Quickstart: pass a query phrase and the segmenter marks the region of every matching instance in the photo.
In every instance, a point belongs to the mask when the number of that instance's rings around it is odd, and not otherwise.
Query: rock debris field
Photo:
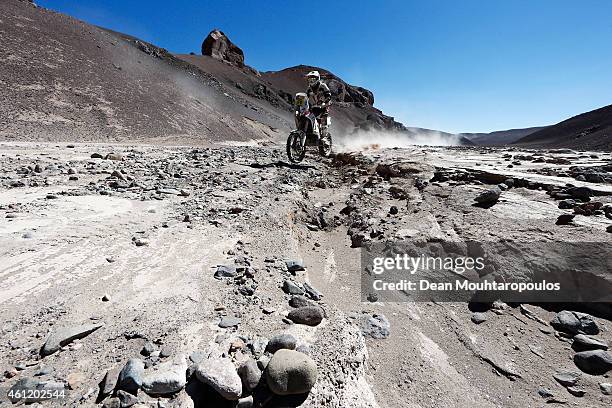
[[[29,406],[176,407],[439,407],[524,407],[553,405],[603,407],[612,403],[611,311],[604,306],[587,310],[581,305],[546,305],[505,303],[501,300],[485,305],[434,302],[388,303],[374,298],[361,302],[360,248],[368,243],[392,239],[431,240],[589,241],[609,245],[612,240],[612,160],[609,153],[507,149],[420,147],[336,154],[330,160],[310,156],[300,165],[289,165],[281,148],[260,146],[171,147],[167,146],[5,142],[0,145],[0,375],[0,407],[25,402],[6,396],[10,389],[61,390],[63,399],[28,398]]]

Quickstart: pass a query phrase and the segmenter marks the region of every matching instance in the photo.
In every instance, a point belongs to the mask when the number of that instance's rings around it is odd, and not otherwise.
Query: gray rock
[[[134,405],[138,403],[138,398],[134,395],[125,391],[121,390],[117,391],[117,396],[120,402],[120,406],[121,408],[134,406]]]
[[[229,278],[237,276],[237,271],[235,266],[233,266],[219,265],[214,275],[214,277],[218,279],[225,278]]]
[[[238,326],[241,322],[241,319],[236,317],[230,316],[224,316],[218,324],[219,328],[229,328]]]
[[[571,199],[567,199],[559,201],[558,208],[561,209],[572,209],[577,204],[575,200]]]
[[[474,199],[477,203],[482,204],[492,204],[497,202],[502,192],[500,188],[496,186],[496,187],[493,188],[485,191],[480,194]]]
[[[199,364],[196,368],[195,374],[199,381],[210,386],[223,397],[228,400],[238,400],[242,392],[242,384],[241,379],[236,370],[233,363],[229,359],[221,358],[215,359],[208,359]]]
[[[308,306],[291,310],[287,315],[288,319],[295,323],[307,325],[312,326],[317,326],[323,320],[324,316],[322,309],[318,307]]]
[[[508,179],[506,179],[503,184],[505,184],[508,188],[512,188],[513,187],[515,183],[514,179],[510,178]]]
[[[313,301],[308,299],[304,296],[300,295],[293,295],[289,301],[289,305],[292,307],[296,308],[310,306],[318,306],[318,304]]]
[[[115,170],[111,173],[111,177],[114,177],[122,181],[126,181],[126,176],[125,178],[124,174],[117,170]]]
[[[257,364],[260,370],[264,372],[267,367],[267,365],[268,365],[271,358],[272,357],[267,354],[262,354],[257,361]]]
[[[173,394],[181,390],[187,384],[186,372],[188,367],[185,355],[180,355],[175,360],[165,367],[161,367],[158,371],[148,375],[143,379],[142,388],[148,395],[160,395]]]
[[[559,215],[555,224],[558,225],[567,225],[571,223],[575,217],[575,214],[563,214]]]
[[[274,336],[269,340],[266,349],[266,351],[273,354],[277,351],[281,349],[285,349],[294,350],[297,344],[297,339],[293,335],[286,333],[282,333]]]
[[[584,201],[589,201],[590,197],[594,196],[594,191],[587,187],[573,187],[567,189],[566,192],[568,194],[573,198],[580,199]]]
[[[584,313],[569,311],[561,311],[551,320],[550,324],[555,330],[571,334],[579,334],[581,333],[595,335],[599,333],[599,328],[597,324],[590,315]]]
[[[123,157],[121,154],[115,153],[110,153],[105,156],[105,160],[119,161],[123,161]]]
[[[209,33],[202,44],[202,55],[206,55],[219,60],[225,61],[232,65],[240,67],[244,67],[244,54],[241,49],[229,40],[229,39],[222,31],[215,29]]]
[[[105,397],[111,395],[117,385],[119,376],[120,370],[116,368],[108,370],[99,385],[100,387],[100,395]]]
[[[252,391],[256,388],[260,381],[262,374],[255,360],[250,358],[245,361],[239,366],[237,371],[242,381],[243,386],[249,391]]]
[[[202,351],[195,351],[190,355],[190,359],[193,363],[197,364],[204,360],[204,359],[208,357],[208,355],[206,352]]]
[[[268,341],[266,338],[262,337],[256,337],[248,342],[248,347],[251,351],[253,355],[257,358],[263,354],[264,353],[267,346]]]
[[[573,386],[569,386],[571,387],[567,387],[567,391],[571,394],[577,397],[583,397],[586,393],[586,391],[582,388],[575,387]]]
[[[92,325],[84,325],[75,327],[71,327],[55,329],[50,335],[41,349],[40,354],[43,356],[48,356],[58,351],[62,347],[77,339],[80,339],[85,337],[102,327],[104,324],[94,324]]]
[[[274,354],[266,368],[266,380],[269,387],[272,392],[278,395],[290,395],[301,394],[309,392],[315,384],[318,374],[316,363],[309,357],[304,354],[291,350],[281,349]]]
[[[172,355],[172,351],[171,347],[165,346],[167,347],[164,347],[160,350],[159,357],[164,358],[170,357]]]
[[[283,282],[283,286],[282,288],[285,293],[295,295],[302,295],[304,294],[304,290],[296,283],[290,280],[286,280]]]
[[[364,335],[377,339],[382,339],[387,338],[390,334],[390,323],[384,315],[380,314],[376,314],[370,315],[366,313],[354,314],[348,316],[356,320],[356,324],[357,324]]]
[[[144,344],[142,351],[139,353],[144,356],[148,356],[152,354],[156,349],[155,345],[152,342],[148,341]]]
[[[575,336],[574,335],[572,347],[574,350],[581,351],[600,349],[604,350],[608,350],[608,344],[602,340],[588,336],[583,334],[579,334]]]
[[[538,394],[543,398],[553,398],[554,396],[554,394],[548,389],[544,388],[540,388],[538,391]]]
[[[126,364],[121,371],[119,375],[117,386],[120,390],[123,390],[134,394],[138,391],[142,384],[144,373],[145,366],[143,361],[139,359],[131,358]]]
[[[238,404],[237,402],[236,408],[249,408],[253,407],[253,402],[254,404],[253,397],[254,396],[249,396],[239,399]]]
[[[322,294],[315,288],[310,284],[306,281],[303,285],[306,294],[312,299],[316,301],[320,300],[322,296]]]
[[[301,271],[305,270],[305,268],[302,260],[286,260],[285,263],[288,271],[291,272]]]
[[[561,370],[553,373],[553,378],[562,385],[566,387],[576,385],[581,376],[581,374],[577,372],[565,370]]]
[[[612,383],[601,383],[599,384],[600,390],[604,395],[612,395]]]
[[[612,354],[609,353],[603,350],[591,350],[587,351],[579,352],[574,355],[574,362],[579,369],[587,374],[596,375],[603,375],[612,369]]]
[[[488,318],[487,314],[482,312],[474,312],[471,317],[471,321],[476,324],[480,324],[486,321]]]
[[[156,191],[159,194],[176,195],[180,195],[181,193],[181,191],[176,189],[170,188],[161,188]]]
[[[121,408],[121,401],[118,399],[120,398],[113,398],[106,400],[102,406],[104,408]]]

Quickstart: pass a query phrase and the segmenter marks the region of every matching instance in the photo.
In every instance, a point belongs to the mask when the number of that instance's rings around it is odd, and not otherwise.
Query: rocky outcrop
[[[244,53],[240,48],[230,41],[228,37],[221,31],[217,29],[213,29],[208,35],[202,44],[202,55],[209,56],[219,60],[221,60],[238,67],[244,67]]]
[[[330,73],[328,74],[331,78],[326,82],[335,98],[338,102],[349,102],[372,106],[374,103],[374,96],[372,92],[364,88],[347,84],[337,77]]]

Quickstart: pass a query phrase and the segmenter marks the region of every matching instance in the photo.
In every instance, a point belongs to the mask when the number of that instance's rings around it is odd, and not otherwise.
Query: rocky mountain
[[[604,150],[608,151],[612,150],[612,104],[598,109],[578,115],[554,125],[547,127],[522,138],[514,143],[532,147],[561,148],[588,149]]]
[[[518,140],[523,137],[545,128],[546,127],[532,127],[530,128],[505,130],[486,133],[460,133],[459,135],[468,139],[478,145],[485,145],[490,146],[510,144]]]
[[[8,0],[0,3],[0,38],[4,46],[0,49],[0,57],[4,62],[0,68],[0,138],[11,140],[79,140],[102,141],[140,140],[177,144],[257,140],[282,141],[293,124],[291,105],[296,92],[305,90],[303,74],[317,68],[333,90],[335,104],[332,109],[333,131],[337,136],[361,130],[396,131],[411,135],[403,125],[374,107],[374,96],[371,91],[349,84],[325,69],[307,66],[298,66],[275,72],[261,73],[245,64],[243,51],[220,30],[213,30],[202,43],[202,55],[173,55],[166,50],[129,35],[93,26],[68,16],[38,7],[30,2]]]

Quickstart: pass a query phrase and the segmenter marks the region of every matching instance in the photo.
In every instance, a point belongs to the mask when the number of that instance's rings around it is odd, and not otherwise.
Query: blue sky
[[[335,0],[324,2],[312,0],[298,2],[277,0],[243,1],[77,0],[36,0],[39,5],[66,13],[86,21],[133,35],[178,53],[199,52],[202,40],[212,28],[221,28],[245,53],[246,63],[260,70],[276,70],[303,63],[327,68],[350,83],[366,87],[374,92],[377,107],[409,126],[418,126],[453,132],[479,132],[551,124],[583,112],[612,103],[612,1],[606,0],[389,0],[385,1]]]

